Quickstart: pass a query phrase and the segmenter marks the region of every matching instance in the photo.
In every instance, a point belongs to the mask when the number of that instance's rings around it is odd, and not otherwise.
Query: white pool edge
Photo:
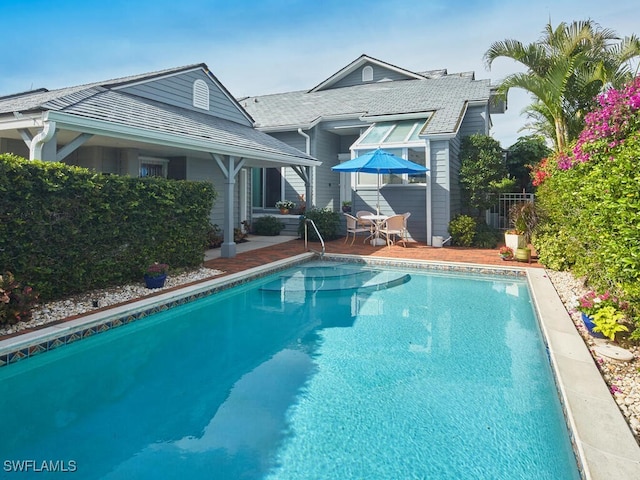
[[[582,464],[582,476],[587,480],[632,480],[640,478],[640,449],[625,419],[612,396],[587,347],[544,269],[527,268],[527,276],[533,303],[547,347],[550,359],[576,451]]]

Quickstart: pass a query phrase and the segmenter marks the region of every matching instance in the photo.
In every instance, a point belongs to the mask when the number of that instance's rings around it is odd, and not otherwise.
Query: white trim
[[[41,128],[43,125],[42,114],[28,114],[26,115],[22,114],[19,119],[10,117],[6,118],[0,118],[0,130],[15,130],[31,128]]]
[[[359,120],[369,123],[372,122],[387,122],[407,120],[418,119],[425,119],[426,122],[434,115],[437,110],[436,109],[419,112],[415,112],[404,114],[374,115],[370,115],[364,114],[359,117]]]

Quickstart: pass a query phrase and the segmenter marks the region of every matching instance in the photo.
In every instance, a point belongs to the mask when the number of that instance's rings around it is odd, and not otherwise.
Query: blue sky
[[[539,38],[546,23],[591,19],[623,36],[640,33],[637,0],[606,2],[599,0],[568,0],[564,1],[470,0],[393,0],[275,0],[253,1],[231,0],[111,0],[103,3],[80,0],[1,0],[0,9],[3,29],[0,62],[0,96],[41,87],[52,89],[178,66],[204,62],[231,93],[237,97],[308,89],[316,85],[363,54],[415,71],[445,68],[450,72],[475,71],[477,79],[490,78],[495,84],[506,75],[520,70],[518,65],[505,59],[496,60],[490,72],[484,66],[481,58],[492,42],[512,38],[530,43]],[[520,111],[530,100],[526,93],[514,89],[510,94],[508,114],[494,116],[493,134],[505,148],[514,143],[525,120]]]

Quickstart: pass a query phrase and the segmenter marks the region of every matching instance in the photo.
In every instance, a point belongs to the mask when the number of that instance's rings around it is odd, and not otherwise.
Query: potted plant
[[[223,236],[222,231],[217,224],[210,224],[207,235],[208,235],[208,248],[217,248],[221,246],[223,242]]]
[[[147,267],[144,277],[147,288],[151,289],[162,288],[166,280],[169,268],[167,264],[155,262]]]
[[[298,194],[299,200],[296,213],[303,216],[306,210],[306,205],[305,196],[304,194],[300,194],[299,196]]]
[[[350,213],[352,210],[352,202],[350,201],[343,201],[342,204],[342,212],[346,213]]]
[[[275,207],[279,209],[281,214],[288,214],[290,210],[294,208],[295,206],[294,202],[287,200],[280,200],[275,203]]]
[[[608,292],[598,294],[594,291],[589,291],[579,299],[577,309],[581,314],[582,321],[591,335],[598,338],[607,338],[614,340],[617,333],[629,330],[628,328],[620,322],[626,318],[624,312],[627,308],[627,304],[619,301],[619,299]]]
[[[511,228],[505,232],[505,245],[513,250],[516,259],[524,261],[529,261],[531,252],[528,246],[530,244],[533,233],[538,223],[538,215],[536,207],[533,202],[520,202],[513,205],[509,211],[509,221]]]
[[[499,254],[502,259],[506,261],[506,260],[510,260],[512,259],[514,254],[512,248],[507,246],[501,246],[499,250]]]

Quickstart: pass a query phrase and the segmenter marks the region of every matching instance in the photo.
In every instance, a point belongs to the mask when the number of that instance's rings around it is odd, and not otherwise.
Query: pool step
[[[262,286],[260,290],[269,291],[309,291],[313,292],[322,291],[351,290],[378,290],[392,287],[405,283],[410,280],[410,275],[405,273],[366,269],[359,267],[340,265],[333,266],[314,266],[302,267],[292,274],[283,275],[276,279]]]

